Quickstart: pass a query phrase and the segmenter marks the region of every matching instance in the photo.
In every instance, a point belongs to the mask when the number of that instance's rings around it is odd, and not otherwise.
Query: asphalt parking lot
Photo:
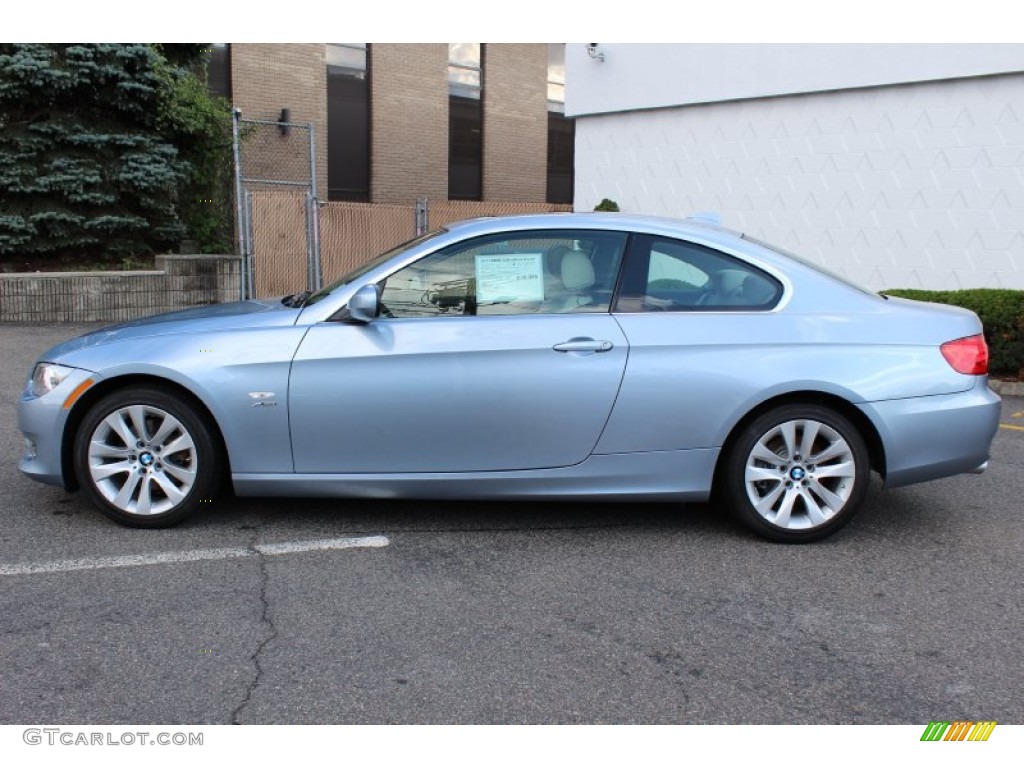
[[[22,445],[13,407],[35,355],[86,326],[0,326],[0,723],[922,723],[946,718],[1024,723],[1021,605],[1024,601],[1024,398],[1006,398],[989,471],[886,492],[874,485],[867,507],[850,526],[823,543],[805,546],[773,545],[753,537],[706,505],[483,503],[226,499],[173,530],[139,531],[115,526],[75,495],[33,483],[16,471]]]

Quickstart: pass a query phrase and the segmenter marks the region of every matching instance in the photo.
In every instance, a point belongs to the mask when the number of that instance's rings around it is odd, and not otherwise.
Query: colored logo
[[[920,740],[925,741],[987,741],[997,724],[996,721],[931,721],[926,728]]]

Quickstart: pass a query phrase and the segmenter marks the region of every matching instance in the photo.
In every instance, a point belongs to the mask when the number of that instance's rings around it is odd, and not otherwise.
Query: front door
[[[388,277],[382,292],[382,316],[367,325],[322,323],[309,330],[294,358],[289,390],[290,424],[296,473],[466,472],[561,467],[584,461],[598,442],[615,401],[626,365],[627,341],[607,307],[625,236],[618,233],[547,233],[483,238],[434,253]]]

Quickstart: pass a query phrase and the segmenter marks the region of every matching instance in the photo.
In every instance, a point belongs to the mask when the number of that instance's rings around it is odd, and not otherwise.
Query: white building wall
[[[567,90],[566,113],[573,116],[651,108],[948,79],[1024,71],[1024,44],[874,44],[722,44],[700,43],[674,44],[599,44],[591,57],[582,43],[566,45]]]
[[[683,216],[698,211],[721,211],[726,226],[742,230],[816,260],[873,289],[906,288],[1024,287],[1024,74],[1015,73],[650,109],[578,116],[576,130],[576,209],[590,211],[603,197],[615,200],[624,211]],[[612,65],[611,50],[605,63],[591,62],[595,68]],[[578,85],[569,72],[568,94]]]

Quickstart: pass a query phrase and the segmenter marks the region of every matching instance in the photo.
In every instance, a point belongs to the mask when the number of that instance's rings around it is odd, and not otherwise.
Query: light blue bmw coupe
[[[789,254],[708,221],[596,213],[493,218],[462,222],[395,248],[316,293],[193,309],[122,323],[60,344],[41,356],[18,403],[18,420],[28,446],[19,468],[32,479],[81,491],[106,515],[125,525],[155,527],[178,523],[230,481],[238,495],[461,499],[715,500],[760,534],[777,541],[804,542],[827,537],[849,521],[863,502],[872,469],[891,487],[984,470],[998,425],[999,399],[987,386],[987,348],[978,317],[965,310],[889,298],[866,291]]]

